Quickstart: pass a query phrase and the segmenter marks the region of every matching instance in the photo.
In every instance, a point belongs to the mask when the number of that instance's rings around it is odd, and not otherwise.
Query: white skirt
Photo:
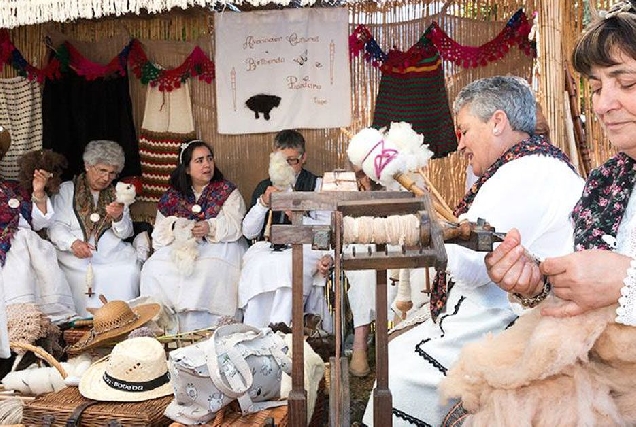
[[[42,313],[50,317],[53,323],[60,323],[76,316],[76,309],[69,284],[63,272],[59,267],[55,248],[51,243],[41,238],[33,231],[21,227],[13,236],[11,247],[7,255],[6,262],[1,272],[4,285],[4,301],[7,305],[21,303],[35,303]]]
[[[256,243],[248,249],[243,259],[243,265],[239,285],[239,307],[243,309],[244,322],[257,327],[265,327],[272,323],[282,322],[289,325],[291,321],[292,299],[292,248],[274,252],[269,242],[262,241]],[[311,250],[311,245],[303,245],[303,290],[304,312],[318,314],[323,317],[322,329],[331,330],[331,320],[324,295],[326,279],[317,272],[317,263],[323,255],[322,251]]]
[[[86,308],[98,308],[103,305],[99,298],[100,294],[105,296],[108,301],[117,300],[127,301],[139,296],[139,274],[140,268],[135,250],[131,244],[124,242],[108,229],[99,240],[97,249],[91,258],[82,259],[75,257],[71,251],[57,251],[58,261],[70,285],[76,309],[79,315],[84,316],[88,315]],[[87,271],[90,263],[93,270],[92,296],[87,295]]]
[[[171,257],[172,245],[160,248],[145,262],[141,273],[140,292],[142,296],[147,295],[152,297],[181,315],[188,328],[208,327],[205,323],[214,321],[219,316],[235,316],[237,312],[237,290],[242,257],[245,251],[245,244],[241,241],[212,243],[203,242],[198,245],[199,252],[191,275],[185,276],[180,272]],[[190,316],[184,314],[188,312],[204,312]]]
[[[392,396],[393,427],[411,427],[415,425],[425,425],[438,426],[454,402],[440,404],[437,388],[447,369],[458,359],[461,349],[465,344],[478,340],[488,333],[501,331],[515,320],[516,316],[512,311],[505,292],[492,283],[475,289],[462,289],[457,285],[451,290],[445,311],[434,322],[430,319],[390,341],[388,348],[389,352],[389,386]],[[373,426],[373,398],[368,402],[363,421],[366,425]]]

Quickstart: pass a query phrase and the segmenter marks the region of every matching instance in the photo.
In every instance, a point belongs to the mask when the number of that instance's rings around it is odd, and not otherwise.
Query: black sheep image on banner
[[[270,113],[272,109],[279,106],[281,99],[279,96],[264,94],[258,94],[249,98],[245,103],[247,107],[255,113],[255,119],[260,119],[260,113],[262,113],[265,120],[270,120]]]

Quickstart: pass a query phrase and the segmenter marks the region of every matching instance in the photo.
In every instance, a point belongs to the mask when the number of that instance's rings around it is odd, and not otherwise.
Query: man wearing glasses
[[[292,265],[291,252],[284,247],[275,247],[264,241],[264,233],[270,208],[271,194],[279,190],[273,186],[270,179],[264,179],[256,187],[251,199],[250,208],[243,221],[243,234],[249,240],[257,240],[244,255],[239,288],[239,306],[243,309],[244,323],[259,327],[280,323],[291,324],[292,291]],[[325,278],[331,264],[331,256],[325,252],[311,250],[311,245],[307,245],[304,249],[303,283],[305,307],[305,312],[323,316],[326,312],[324,293]],[[307,158],[304,136],[295,130],[282,130],[275,136],[275,150],[281,151],[296,174],[294,191],[319,191],[322,179],[303,168]],[[303,219],[303,224],[330,224],[330,212],[308,212]],[[275,211],[272,215],[272,224],[289,224],[290,220],[285,213]]]

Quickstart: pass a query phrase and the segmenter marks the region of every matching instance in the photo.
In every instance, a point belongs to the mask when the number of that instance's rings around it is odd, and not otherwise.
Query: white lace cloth
[[[616,322],[623,324],[636,326],[636,224],[636,197],[630,197],[627,207],[617,233],[616,240],[616,251],[620,253],[634,258],[631,262],[624,280],[623,281],[624,285],[621,290],[621,296],[618,301],[619,305],[616,311],[617,315]]]

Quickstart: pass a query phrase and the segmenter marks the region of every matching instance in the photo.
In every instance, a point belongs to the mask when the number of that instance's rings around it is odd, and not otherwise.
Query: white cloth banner
[[[327,8],[309,9],[281,10],[215,14],[215,56],[218,132],[222,134],[257,133],[272,132],[289,128],[314,128],[347,127],[351,122],[349,53],[348,46],[348,12],[346,8]]]

